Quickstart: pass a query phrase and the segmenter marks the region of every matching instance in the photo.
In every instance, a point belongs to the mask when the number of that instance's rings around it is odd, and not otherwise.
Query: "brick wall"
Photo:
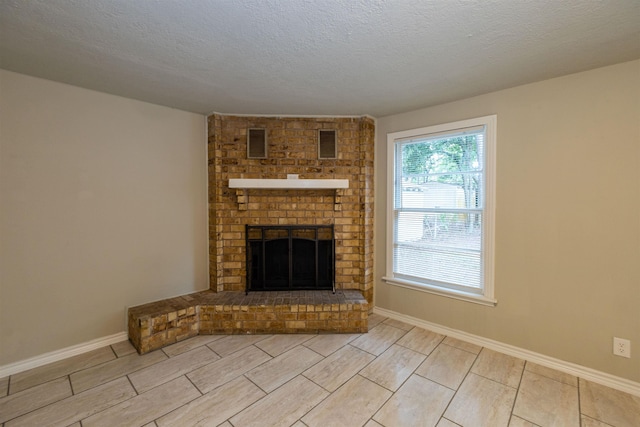
[[[245,290],[245,224],[265,225],[334,224],[336,244],[336,289],[359,289],[370,304],[373,296],[373,192],[374,121],[368,117],[346,118],[293,118],[230,116],[213,114],[208,119],[210,281],[212,291]],[[251,190],[239,198],[236,190],[228,187],[229,178],[286,178],[288,174],[298,174],[300,179],[328,178],[349,180],[349,188],[338,192],[336,200],[334,190]],[[267,159],[247,159],[247,131],[250,127],[267,129],[268,155]],[[336,159],[318,159],[318,129],[332,129],[337,131],[338,154]]]

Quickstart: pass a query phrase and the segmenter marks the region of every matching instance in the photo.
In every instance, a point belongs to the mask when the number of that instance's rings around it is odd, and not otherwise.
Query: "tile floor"
[[[369,334],[335,335],[284,335],[198,336],[140,357],[127,341],[0,379],[0,422],[4,427],[23,426],[139,426],[152,427],[175,426],[284,426],[305,427],[364,426],[368,427],[425,426],[574,426],[591,427],[640,425],[640,398],[528,362],[377,315],[370,315]]]

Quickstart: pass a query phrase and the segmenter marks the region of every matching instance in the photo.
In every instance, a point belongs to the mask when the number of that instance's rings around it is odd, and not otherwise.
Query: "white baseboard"
[[[47,353],[21,361],[5,365],[0,367],[0,378],[1,378],[34,368],[71,357],[80,354],[88,352],[95,349],[127,340],[128,336],[127,332],[120,332],[113,335],[100,338],[76,345]]]
[[[478,345],[496,351],[579,377],[584,379],[640,397],[640,383],[575,364],[500,342],[447,327],[378,307],[373,307],[373,313],[394,319],[438,333]]]

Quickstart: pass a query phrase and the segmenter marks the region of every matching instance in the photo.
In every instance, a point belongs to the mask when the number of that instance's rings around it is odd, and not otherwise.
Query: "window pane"
[[[422,141],[414,141],[401,143],[401,164],[403,176],[436,173],[479,171],[483,169],[483,134],[474,134],[453,138],[429,139]]]
[[[480,288],[482,275],[481,260],[482,238],[482,215],[478,213],[434,213],[412,212],[396,212],[396,222],[394,256],[394,274],[454,284],[465,287]]]
[[[481,232],[482,226],[480,213],[475,214],[404,212],[396,212],[396,243],[422,242],[426,244],[459,248],[481,251]]]
[[[447,175],[434,175],[418,177],[411,175],[402,177],[401,196],[396,206],[398,208],[445,209],[476,209],[482,207],[482,175],[478,173],[459,173]]]
[[[394,275],[400,277],[424,279],[458,285],[462,287],[481,288],[481,256],[479,252],[454,251],[428,247],[417,244],[397,245],[394,249],[395,264]]]
[[[455,248],[462,248],[481,251],[481,214],[473,214],[433,213],[423,215],[422,224],[422,236],[419,240],[426,243]],[[401,213],[400,218],[404,217]]]

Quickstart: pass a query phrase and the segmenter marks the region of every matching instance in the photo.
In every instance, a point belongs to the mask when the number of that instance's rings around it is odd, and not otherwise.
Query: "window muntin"
[[[493,299],[493,177],[495,150],[495,115],[465,121],[389,134],[390,176],[389,188],[391,196],[389,213],[390,223],[389,236],[390,243],[386,280],[393,283],[486,299]]]

